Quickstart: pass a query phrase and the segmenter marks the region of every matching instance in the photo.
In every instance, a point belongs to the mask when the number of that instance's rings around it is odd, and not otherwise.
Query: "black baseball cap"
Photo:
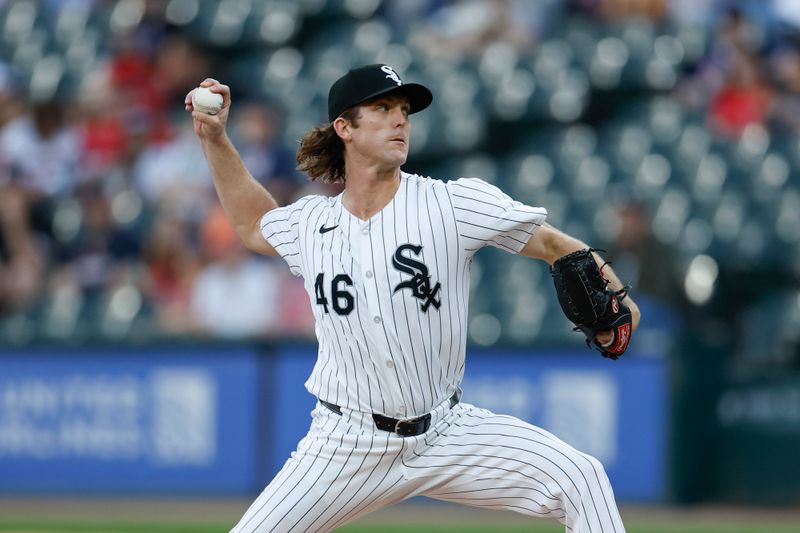
[[[422,110],[429,106],[433,98],[431,91],[423,85],[414,83],[404,83],[392,67],[382,64],[372,64],[349,70],[346,74],[337,80],[330,88],[328,100],[328,112],[329,120],[333,121],[348,108],[381,95],[391,92],[400,94],[409,100],[411,114]]]

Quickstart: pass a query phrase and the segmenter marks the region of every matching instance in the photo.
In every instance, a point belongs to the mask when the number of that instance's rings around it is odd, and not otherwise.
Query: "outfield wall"
[[[0,351],[0,491],[10,493],[108,494],[112,493],[245,494],[258,492],[278,469],[307,429],[314,400],[302,386],[314,363],[314,345],[282,344],[269,346],[241,345],[44,348]],[[668,431],[667,370],[663,361],[629,356],[616,364],[585,351],[537,350],[537,354],[499,349],[470,349],[464,386],[464,401],[529,420],[604,461],[619,501],[654,502],[665,499]]]

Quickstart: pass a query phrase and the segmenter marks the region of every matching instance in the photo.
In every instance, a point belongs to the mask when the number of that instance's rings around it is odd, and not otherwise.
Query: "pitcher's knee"
[[[606,473],[605,472],[605,468],[601,461],[594,457],[584,453],[584,457],[590,466],[591,471],[596,472],[600,476],[605,477]]]
[[[586,490],[590,491],[594,488],[604,488],[610,485],[604,466],[597,458],[586,454],[580,454],[579,458],[576,462],[581,473],[581,481],[583,482],[578,485],[582,487],[582,491]]]

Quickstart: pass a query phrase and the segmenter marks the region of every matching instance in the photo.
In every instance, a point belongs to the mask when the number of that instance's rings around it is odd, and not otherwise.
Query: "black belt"
[[[376,426],[381,430],[395,433],[403,437],[412,436],[416,436],[424,433],[430,428],[431,418],[430,412],[417,418],[405,419],[396,419],[373,413],[372,416]],[[319,399],[321,404],[331,411],[339,415],[342,414],[341,407],[326,401]],[[451,408],[460,402],[460,392],[457,392],[449,399]]]

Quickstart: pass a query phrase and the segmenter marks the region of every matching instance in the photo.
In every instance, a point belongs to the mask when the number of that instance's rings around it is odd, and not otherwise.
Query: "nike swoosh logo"
[[[339,226],[337,225],[329,227],[326,228],[324,225],[322,225],[319,230],[320,234],[324,234],[328,232],[333,230]]]

